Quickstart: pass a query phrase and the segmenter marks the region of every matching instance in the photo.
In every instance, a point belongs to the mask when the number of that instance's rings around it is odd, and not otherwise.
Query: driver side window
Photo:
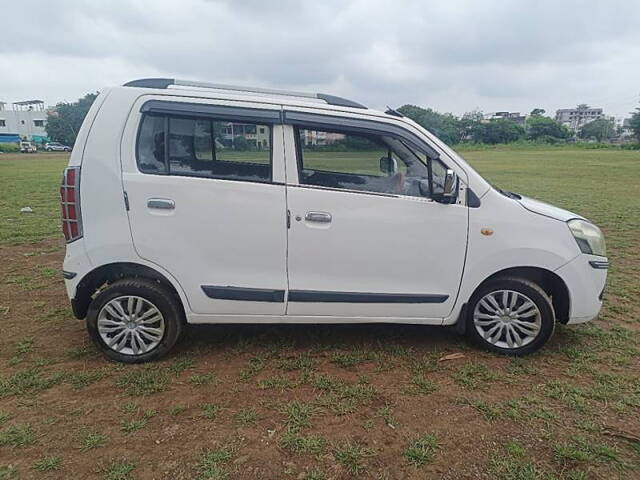
[[[298,146],[299,180],[300,184],[357,191],[423,197],[430,197],[428,162],[432,163],[434,184],[443,185],[446,167],[438,161],[430,161],[425,154],[409,148],[402,140],[384,135],[373,135],[337,130],[331,131],[296,128],[296,138]],[[437,194],[437,186],[433,189]]]

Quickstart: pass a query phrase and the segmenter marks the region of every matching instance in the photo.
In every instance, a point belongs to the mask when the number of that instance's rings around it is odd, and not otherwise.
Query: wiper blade
[[[499,188],[497,188],[498,191],[505,196],[509,198],[519,200],[522,198],[519,194],[501,189]]]

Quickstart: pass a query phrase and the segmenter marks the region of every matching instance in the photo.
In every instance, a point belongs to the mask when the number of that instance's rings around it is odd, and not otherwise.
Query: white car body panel
[[[468,208],[464,205],[445,205],[422,198],[390,196],[344,192],[326,189],[289,186],[286,192],[292,218],[289,237],[288,269],[290,290],[338,292],[365,292],[391,294],[422,294],[447,296],[446,301],[434,303],[393,303],[289,302],[287,312],[292,315],[320,315],[384,317],[445,317],[452,310],[463,269],[466,249]],[[333,220],[326,225],[306,221],[305,214],[310,211],[329,212]]]

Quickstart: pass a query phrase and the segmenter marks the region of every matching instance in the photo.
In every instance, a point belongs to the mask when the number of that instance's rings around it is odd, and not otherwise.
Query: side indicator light
[[[487,228],[482,228],[480,231],[481,234],[486,236],[490,236],[493,235],[494,231],[493,229]]]

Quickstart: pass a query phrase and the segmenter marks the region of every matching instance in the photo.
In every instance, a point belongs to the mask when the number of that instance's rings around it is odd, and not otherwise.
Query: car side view
[[[58,142],[50,142],[45,144],[44,149],[49,152],[58,151],[70,152],[71,151],[71,147],[62,144]]]
[[[486,349],[510,355],[523,355],[540,349],[552,335],[556,323],[575,324],[592,320],[600,311],[608,266],[603,235],[597,227],[577,214],[510,192],[494,188],[462,158],[432,134],[394,110],[375,111],[353,101],[330,95],[250,88],[168,79],[142,79],[101,91],[84,121],[61,184],[62,226],[67,243],[63,274],[75,317],[85,319],[90,337],[110,359],[131,363],[153,360],[170,350],[187,324],[246,323],[390,323],[453,326]]]

